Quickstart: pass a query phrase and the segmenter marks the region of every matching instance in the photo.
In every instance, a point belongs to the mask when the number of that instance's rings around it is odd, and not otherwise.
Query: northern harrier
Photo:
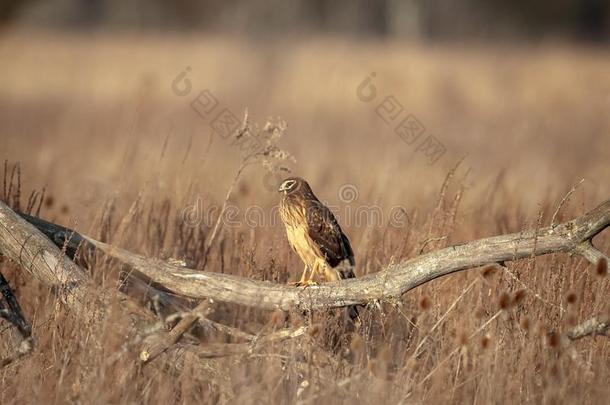
[[[304,179],[297,177],[291,177],[283,181],[278,190],[282,195],[279,212],[286,229],[287,237],[291,246],[305,264],[304,270],[300,280],[295,284],[305,286],[315,284],[314,278],[320,275],[326,282],[355,277],[353,270],[355,264],[353,252],[349,241],[329,208],[319,201],[312,191],[309,185]],[[350,307],[348,312],[353,321],[358,313],[355,307]]]

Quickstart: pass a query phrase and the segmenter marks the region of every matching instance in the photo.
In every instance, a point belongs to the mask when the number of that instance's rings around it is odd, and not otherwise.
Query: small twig
[[[203,255],[203,267],[207,264],[208,257],[212,246],[218,235],[225,211],[234,189],[243,171],[248,165],[249,163],[247,158],[241,160],[242,161],[225,196],[220,212],[210,236],[206,243]],[[242,125],[235,135],[236,138],[239,138],[245,134],[248,129],[248,110],[246,109],[244,114],[244,118],[242,122]]]
[[[454,301],[447,310],[438,320],[430,330],[421,340],[414,352],[413,357],[414,358],[418,357],[421,353],[420,350],[423,345],[427,340],[430,335],[444,320],[450,312],[454,309],[457,304],[470,290],[478,281],[479,279],[477,278],[465,288],[462,292]]]
[[[140,353],[140,360],[145,363],[148,363],[157,357],[178,341],[183,334],[186,333],[209,308],[211,304],[211,300],[204,300],[199,304],[190,312],[184,316],[172,330],[167,333],[164,333],[160,336],[156,336],[151,343],[146,342]]]
[[[255,340],[256,336],[240,330],[211,320],[205,317],[199,317],[199,323],[216,331],[233,337],[250,341]]]
[[[237,183],[243,171],[248,165],[246,162],[242,162],[234,177],[232,182],[225,196],[220,212],[213,229],[211,235],[206,243],[205,248],[203,255],[203,267],[207,264],[208,257],[212,246],[218,235],[223,220],[224,214],[230,198]]]
[[[365,376],[367,370],[362,370],[357,372],[353,375],[345,378],[339,381],[326,390],[315,394],[307,398],[298,401],[297,404],[301,405],[313,402],[321,397],[326,396],[335,392],[340,389],[345,387],[351,383]],[[296,395],[299,396],[299,394]]]
[[[563,198],[560,202],[552,217],[550,226],[551,228],[555,228],[555,221],[557,216],[559,212],[563,206],[578,187],[581,184],[585,181],[584,177],[580,182],[572,186],[570,190]]]
[[[594,247],[590,239],[589,239],[579,244],[574,250],[574,253],[579,254],[588,260],[591,264],[597,265],[601,259],[605,258],[607,262],[610,262],[610,258],[606,255]]]
[[[459,346],[452,351],[442,360],[437,364],[435,368],[430,371],[418,384],[419,385],[423,384],[447,361],[462,348]],[[478,334],[483,330],[494,320],[502,313],[502,310],[499,310],[490,318],[467,338],[470,340]]]
[[[558,309],[562,314],[566,310],[560,305],[554,304],[553,302],[549,301],[544,298],[536,291],[530,287],[508,268],[505,264],[501,263],[495,263],[496,266],[501,268],[504,271],[515,281],[520,284],[522,288],[531,293],[533,297],[537,299],[544,304]]]
[[[428,244],[432,242],[436,242],[441,241],[447,239],[447,236],[444,236],[440,237],[431,237],[424,240],[419,250],[419,254],[421,255]]]
[[[191,347],[192,349],[200,359],[205,359],[244,354],[252,354],[256,349],[269,344],[281,342],[285,340],[299,337],[305,335],[308,328],[305,325],[297,328],[280,330],[263,336],[257,337],[250,342],[244,343],[226,343],[208,344],[201,346],[197,346]]]

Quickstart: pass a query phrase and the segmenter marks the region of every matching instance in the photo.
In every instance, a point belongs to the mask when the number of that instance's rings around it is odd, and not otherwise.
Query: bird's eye
[[[279,190],[282,191],[290,191],[294,189],[297,182],[294,180],[285,180],[281,185]]]

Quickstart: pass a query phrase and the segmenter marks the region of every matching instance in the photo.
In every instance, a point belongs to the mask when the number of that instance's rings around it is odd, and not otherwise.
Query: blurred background
[[[400,0],[338,0],[287,0],[223,1],[213,0],[145,1],[139,0],[127,2],[116,0],[53,0],[47,1],[17,0],[1,2],[0,17],[4,25],[14,24],[65,29],[112,30],[196,31],[273,37],[278,35],[296,37],[312,34],[326,34],[362,37],[447,40],[476,39],[536,40],[552,38],[578,39],[601,42],[609,40],[610,6],[606,0],[544,0],[535,2],[495,0],[491,1],[471,0],[444,1]]]

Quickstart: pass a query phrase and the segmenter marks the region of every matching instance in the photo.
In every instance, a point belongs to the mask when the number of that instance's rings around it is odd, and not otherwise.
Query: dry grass
[[[189,108],[189,99],[172,94],[171,80],[188,65],[194,91],[206,89],[239,117],[247,106],[251,120],[263,123],[267,116],[281,116],[290,125],[279,145],[298,159],[291,169],[309,180],[319,197],[338,207],[339,218],[355,249],[358,275],[380,271],[385,265],[429,250],[480,237],[547,225],[563,197],[581,178],[586,178],[556,216],[559,221],[582,213],[610,195],[608,153],[610,149],[609,54],[605,51],[550,46],[534,49],[445,48],[315,40],[301,43],[241,43],[227,38],[52,37],[8,32],[0,41],[0,143],[1,159],[21,163],[21,203],[24,210],[31,190],[47,189],[40,216],[148,256],[180,259],[197,268],[203,265],[203,251],[214,221],[194,227],[183,216],[198,200],[201,213],[220,206],[243,157],[238,148],[218,135],[211,140],[210,118],[203,119]],[[610,339],[589,337],[573,343],[579,356],[567,356],[555,337],[591,316],[607,314],[610,280],[581,258],[555,255],[508,264],[509,272],[472,270],[436,280],[393,302],[363,310],[362,326],[351,336],[337,328],[340,312],[310,316],[271,313],[219,304],[210,316],[217,321],[256,334],[290,323],[313,322],[316,326],[308,336],[243,355],[205,362],[205,372],[186,363],[181,375],[169,375],[152,366],[138,367],[134,353],[115,356],[124,343],[104,331],[123,325],[115,312],[102,324],[82,325],[55,302],[52,294],[4,259],[0,269],[11,282],[32,325],[37,347],[31,355],[0,371],[0,403],[130,402],[335,403],[340,401],[370,403],[476,402],[481,403],[608,403],[610,369]],[[263,166],[247,167],[229,201],[239,223],[223,227],[209,254],[208,269],[278,282],[294,281],[302,266],[288,247],[280,224],[270,220],[277,197]],[[432,166],[374,113],[374,105],[359,101],[355,88],[373,70],[380,94],[392,94],[447,146],[446,155]],[[92,267],[98,283],[125,287],[118,264],[101,260]],[[376,205],[384,212],[383,224],[354,221],[355,209]],[[245,209],[257,205],[266,216],[266,223],[253,227],[244,222]],[[0,355],[13,351],[13,331],[0,323]],[[204,328],[194,333],[203,343],[236,341]],[[387,223],[394,207],[403,207],[407,215],[399,227]],[[345,203],[338,194],[344,184],[354,185],[358,199]],[[444,192],[439,195],[445,177],[465,154]],[[601,250],[610,251],[607,232],[595,241]],[[14,187],[9,202],[17,205]]]

